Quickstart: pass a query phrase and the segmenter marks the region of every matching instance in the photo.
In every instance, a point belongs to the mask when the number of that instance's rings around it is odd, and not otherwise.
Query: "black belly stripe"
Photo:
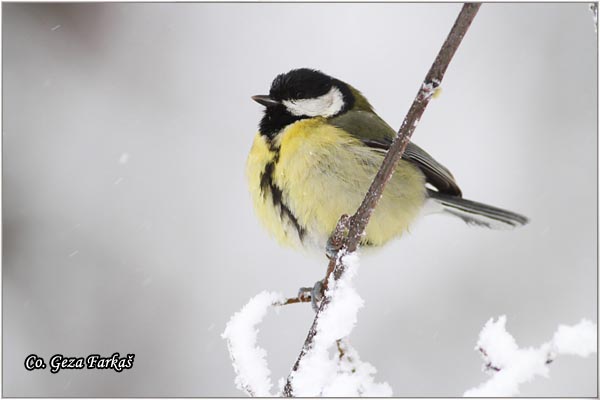
[[[272,185],[272,175],[274,170],[275,162],[271,161],[266,164],[261,176],[260,183],[261,194],[264,198],[266,194],[270,189]]]
[[[282,193],[281,189],[271,182],[270,189],[272,197],[273,205],[276,206],[278,205],[280,208],[280,216],[282,220],[286,215],[289,220],[293,225],[296,230],[301,241],[303,240],[305,234],[305,230],[299,223],[296,217],[282,200]]]
[[[296,230],[301,241],[303,240],[306,232],[305,228],[301,226],[295,216],[284,202],[282,196],[282,190],[274,183],[272,178],[276,162],[278,161],[278,153],[276,153],[274,160],[267,163],[260,179],[261,194],[264,198],[270,192],[274,208],[275,207],[279,207],[280,211],[280,217],[283,221],[285,215],[292,224]]]

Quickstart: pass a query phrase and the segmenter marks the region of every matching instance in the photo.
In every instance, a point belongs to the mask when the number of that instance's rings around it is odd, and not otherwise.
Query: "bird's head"
[[[305,68],[300,68],[279,75],[273,80],[269,94],[253,96],[252,99],[266,107],[264,117],[261,123],[261,133],[271,137],[276,134],[287,125],[301,119],[317,117],[330,118],[335,117],[352,109],[357,105],[371,110],[370,105],[358,91],[347,84],[341,81],[316,70]]]

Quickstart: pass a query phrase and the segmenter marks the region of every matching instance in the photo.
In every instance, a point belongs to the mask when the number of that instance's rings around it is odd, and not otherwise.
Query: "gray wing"
[[[368,146],[385,152],[388,150],[396,133],[389,125],[374,113],[363,111],[350,111],[342,115],[331,119],[330,123],[346,131],[361,141]],[[448,169],[438,162],[430,155],[414,143],[410,142],[401,158],[412,163],[420,169],[426,177],[426,181],[436,188],[440,193],[461,197],[462,193],[453,176]]]

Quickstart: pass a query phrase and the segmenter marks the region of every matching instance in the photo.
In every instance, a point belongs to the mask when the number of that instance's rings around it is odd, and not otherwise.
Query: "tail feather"
[[[491,229],[510,229],[527,224],[529,220],[524,216],[505,210],[459,197],[450,195],[442,194],[432,190],[428,190],[428,194],[430,201],[434,201],[439,207],[435,207],[440,211],[459,217],[468,224],[487,227]]]

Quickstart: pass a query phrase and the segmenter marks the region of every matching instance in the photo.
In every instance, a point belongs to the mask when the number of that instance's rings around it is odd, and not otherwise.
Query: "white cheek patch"
[[[343,108],[344,104],[343,95],[337,87],[333,86],[329,92],[319,97],[311,99],[285,100],[282,102],[291,114],[297,116],[302,116],[317,117],[315,116],[329,117],[335,115]]]

